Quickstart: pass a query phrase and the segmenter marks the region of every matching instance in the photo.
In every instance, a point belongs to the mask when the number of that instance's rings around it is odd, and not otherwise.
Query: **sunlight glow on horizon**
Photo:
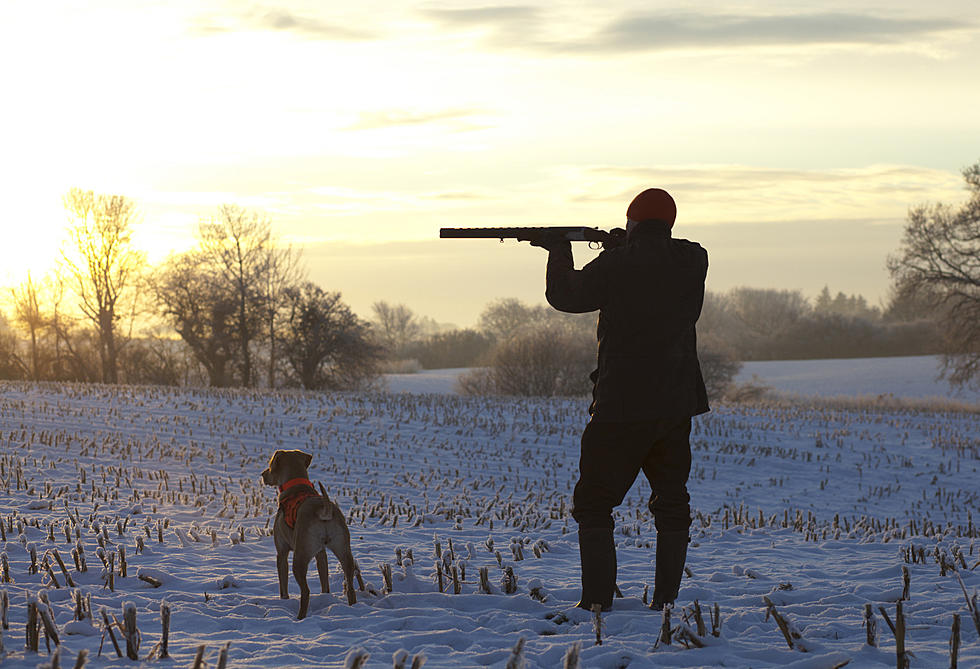
[[[788,13],[780,4],[759,0],[740,17],[711,5],[683,12],[632,1],[571,7],[539,2],[518,10],[484,5],[387,6],[373,1],[343,12],[304,0],[281,3],[274,13],[219,0],[140,4],[99,0],[82,7],[66,2],[55,8],[17,1],[0,6],[0,58],[17,65],[4,74],[13,104],[0,109],[7,241],[0,249],[0,285],[12,286],[53,266],[66,235],[62,196],[71,186],[132,197],[143,215],[133,239],[154,263],[193,245],[197,222],[228,202],[267,212],[280,239],[298,246],[371,245],[432,240],[443,226],[571,225],[620,226],[631,195],[652,184],[669,189],[679,203],[678,227],[780,224],[818,234],[820,222],[852,221],[891,227],[896,246],[908,207],[930,202],[958,202],[964,194],[959,170],[980,158],[980,87],[972,86],[980,56],[975,7],[959,0],[938,0],[925,10],[913,3],[812,3]],[[438,294],[406,294],[398,277],[381,276],[376,298],[405,303],[440,320],[466,320]],[[863,248],[875,271],[840,276],[839,290],[880,296],[887,281],[882,259],[895,248]],[[670,48],[624,48],[642,21],[675,26],[677,43]],[[832,32],[830,16],[841,22],[841,40],[793,39],[809,20]],[[794,273],[771,277],[773,285],[805,288]],[[370,281],[350,278],[347,285],[323,286],[357,292]],[[795,253],[808,262],[813,240],[801,238]],[[707,40],[690,27],[699,16],[713,32]],[[446,245],[437,263],[450,264],[459,247]],[[310,273],[346,283],[327,266]],[[715,276],[722,285],[738,285],[740,276]],[[384,275],[384,262],[362,261]],[[739,32],[756,26],[756,42]]]

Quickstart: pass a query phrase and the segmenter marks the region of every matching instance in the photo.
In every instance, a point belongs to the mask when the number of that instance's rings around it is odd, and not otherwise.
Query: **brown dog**
[[[288,552],[293,551],[293,574],[300,587],[301,595],[298,619],[303,619],[307,614],[310,596],[307,575],[310,560],[315,556],[322,592],[329,592],[328,569],[325,548],[329,548],[340,562],[344,575],[344,585],[349,605],[356,603],[353,581],[355,564],[350,545],[350,535],[342,511],[327,495],[322,485],[318,494],[308,479],[307,471],[313,456],[300,450],[277,450],[271,458],[268,467],[261,475],[264,484],[278,486],[280,504],[275,519],[273,534],[277,555],[277,568],[281,599],[288,599]]]

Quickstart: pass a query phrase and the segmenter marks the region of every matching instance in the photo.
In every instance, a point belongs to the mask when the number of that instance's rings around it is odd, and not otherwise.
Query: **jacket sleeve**
[[[605,252],[579,270],[575,270],[570,242],[566,241],[550,248],[546,273],[546,299],[551,306],[560,311],[571,313],[583,313],[598,310],[604,305],[606,294],[606,281],[603,256]]]

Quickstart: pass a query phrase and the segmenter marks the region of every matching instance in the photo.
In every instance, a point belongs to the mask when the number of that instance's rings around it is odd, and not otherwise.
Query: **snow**
[[[765,361],[747,362],[735,379],[736,383],[743,383],[757,377],[774,390],[808,396],[852,396],[889,394],[903,398],[920,398],[941,397],[980,404],[980,390],[972,389],[952,390],[947,382],[939,379],[940,361],[937,356],[912,356],[906,357],[788,361]]]
[[[134,666],[102,641],[100,609],[121,620],[126,602],[136,607],[142,665],[189,666],[201,644],[211,667],[227,642],[230,667],[352,666],[366,652],[364,667],[391,667],[393,656],[424,656],[430,667],[506,666],[521,638],[526,667],[555,667],[579,643],[582,667],[773,667],[895,667],[895,640],[878,607],[894,619],[904,589],[903,566],[910,575],[908,598],[903,603],[914,666],[948,666],[952,614],[962,617],[960,666],[980,666],[980,643],[963,595],[980,589],[980,489],[980,415],[875,408],[721,407],[695,420],[690,488],[695,515],[688,567],[672,622],[698,627],[691,613],[697,599],[707,624],[703,649],[656,642],[662,616],[643,605],[644,588],[652,588],[656,532],[646,507],[649,485],[639,480],[617,513],[618,583],[624,595],[603,618],[599,646],[591,614],[572,608],[579,595],[578,549],[569,508],[586,405],[583,400],[465,398],[451,393],[307,394],[10,383],[0,385],[0,510],[12,582],[0,584],[9,597],[10,628],[3,631],[3,667],[32,668],[49,661],[42,630],[39,654],[24,649],[27,599],[46,592],[62,642],[61,666],[71,666],[80,650],[88,650],[88,667]],[[330,555],[330,593],[319,593],[313,568],[310,616],[297,622],[298,589],[290,574],[288,600],[279,600],[271,526],[276,490],[262,485],[259,474],[276,448],[300,448],[314,455],[310,478],[323,484],[348,517],[354,553],[365,583],[354,606],[346,605],[338,562]],[[95,619],[75,621],[76,602],[59,566],[32,573],[28,546],[36,545],[39,563],[58,548],[83,600],[88,596]],[[160,639],[162,601],[172,607],[168,660],[144,660]],[[792,649],[767,611],[765,596],[802,636]],[[867,603],[876,615],[879,648],[867,646],[863,622]],[[89,569],[79,572],[71,556],[77,530]],[[504,594],[502,581],[508,566],[517,578],[515,594]],[[717,602],[721,616],[719,636],[712,635],[709,612]],[[99,550],[115,559],[112,592]],[[454,372],[413,375],[446,385]],[[493,595],[480,591],[480,569],[485,567]],[[392,592],[385,592],[382,564],[392,569]],[[128,576],[120,575],[118,548],[125,547]],[[453,567],[459,577],[459,594],[454,594]]]
[[[760,382],[776,391],[805,396],[875,396],[888,394],[903,398],[944,398],[970,403],[980,404],[980,389],[952,389],[945,381],[938,379],[941,361],[936,355],[854,359],[746,362],[734,381],[739,384],[752,381]],[[386,374],[387,389],[391,392],[426,393],[456,393],[456,379],[468,369],[423,370],[413,374]]]

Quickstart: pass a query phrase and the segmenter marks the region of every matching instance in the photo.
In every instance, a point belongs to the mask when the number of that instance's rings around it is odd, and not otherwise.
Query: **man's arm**
[[[567,241],[558,241],[548,245],[549,254],[546,273],[546,299],[551,306],[560,311],[571,313],[584,313],[600,309],[605,301],[606,283],[602,266],[602,254],[580,270],[575,270],[574,266],[571,243]]]

